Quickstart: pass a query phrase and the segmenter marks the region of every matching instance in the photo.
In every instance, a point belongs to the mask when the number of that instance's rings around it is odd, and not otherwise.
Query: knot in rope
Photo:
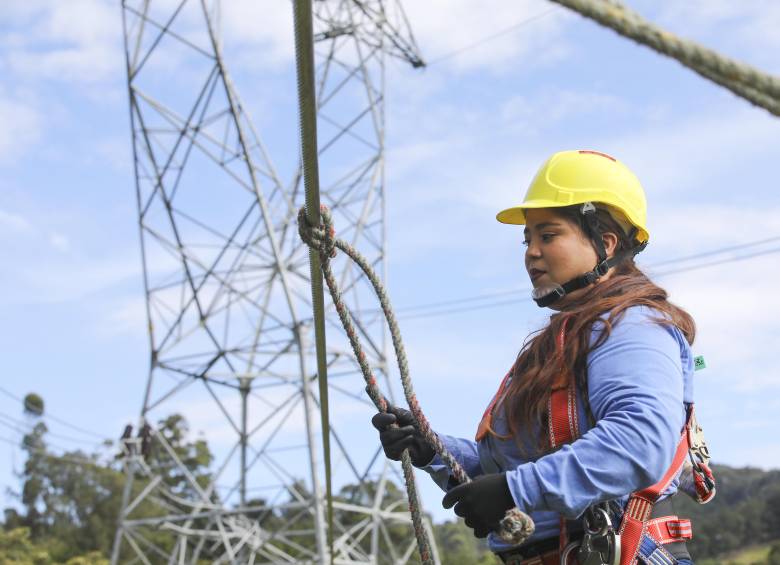
[[[329,209],[324,205],[320,205],[320,211],[321,223],[318,227],[310,224],[306,216],[305,207],[300,209],[298,215],[298,229],[301,239],[312,248],[316,249],[323,258],[332,258],[336,256],[335,235],[335,231],[332,221],[332,216]]]
[[[535,525],[532,519],[516,507],[507,511],[504,517],[500,520],[499,524],[498,537],[504,542],[509,544],[518,545],[526,541],[535,532]]]

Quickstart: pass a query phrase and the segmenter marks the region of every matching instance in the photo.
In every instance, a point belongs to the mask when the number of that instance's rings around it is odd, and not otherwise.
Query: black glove
[[[465,519],[465,524],[474,530],[474,535],[479,538],[484,538],[492,530],[498,530],[500,520],[504,517],[506,511],[514,507],[515,503],[511,495],[504,472],[479,476],[470,483],[458,485],[447,492],[442,502],[444,508],[449,508],[455,505],[454,510],[455,514]]]
[[[388,404],[388,413],[377,413],[372,419],[372,424],[379,432],[380,440],[387,458],[399,461],[404,450],[408,447],[413,465],[420,467],[429,464],[435,455],[435,451],[427,442],[415,426],[415,421],[410,411]],[[398,423],[398,428],[391,427],[393,423]]]

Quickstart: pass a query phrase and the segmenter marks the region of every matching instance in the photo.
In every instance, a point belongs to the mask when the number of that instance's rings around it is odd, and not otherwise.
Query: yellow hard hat
[[[589,202],[604,204],[622,213],[627,221],[637,229],[636,239],[640,244],[649,240],[646,222],[647,207],[644,191],[638,179],[623,163],[604,153],[588,150],[573,150],[556,153],[544,163],[531,183],[521,204],[504,210],[497,214],[497,218],[501,223],[524,225],[526,221],[524,209],[561,207]]]

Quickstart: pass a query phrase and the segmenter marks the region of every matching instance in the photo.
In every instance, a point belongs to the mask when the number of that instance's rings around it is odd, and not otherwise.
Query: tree
[[[767,560],[767,565],[780,565],[780,542],[772,544]]]
[[[766,495],[764,508],[761,515],[762,519],[763,527],[769,539],[772,539],[780,535],[780,486]]]
[[[184,417],[179,414],[172,414],[158,422],[157,431],[159,433],[200,487],[204,488],[210,481],[210,472],[209,467],[213,460],[213,456],[205,440],[200,439],[189,441],[189,427]],[[152,442],[148,461],[153,471],[161,475],[172,492],[183,497],[197,497],[193,487],[182,471],[178,467],[174,458],[165,447],[156,442]]]
[[[53,562],[71,565],[100,565],[110,553],[119,514],[125,477],[119,459],[103,463],[98,455],[75,451],[59,454],[50,453],[45,441],[46,425],[39,420],[23,438],[22,447],[28,455],[21,476],[21,492],[14,493],[21,504],[21,508],[6,508],[4,528],[7,536],[14,532],[13,542],[20,546],[28,542],[44,548]],[[182,416],[174,414],[158,422],[158,430],[172,450],[200,485],[208,481],[212,456],[205,441],[201,439],[190,441],[188,425]],[[164,476],[164,480],[174,492],[185,495],[193,488],[181,472],[176,471],[171,454],[157,444],[149,458],[149,465]],[[25,401],[25,412],[33,418],[42,415],[43,400],[29,402]],[[173,544],[174,536],[169,532],[159,532],[157,541],[162,545]],[[151,515],[155,510],[149,502],[136,508],[139,515]],[[18,564],[34,563],[28,559]]]
[[[445,522],[434,527],[438,549],[442,563],[457,565],[485,565],[498,563],[497,559],[489,550],[485,541],[474,537],[472,530],[466,526],[462,519],[450,522]]]
[[[3,565],[49,565],[52,561],[47,551],[37,546],[31,541],[29,528],[15,528],[7,531],[0,530],[0,553]]]

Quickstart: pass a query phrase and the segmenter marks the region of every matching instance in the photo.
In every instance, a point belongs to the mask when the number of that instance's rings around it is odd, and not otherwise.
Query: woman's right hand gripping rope
[[[435,455],[435,450],[427,442],[417,428],[413,415],[410,411],[388,404],[387,408],[388,412],[378,413],[372,418],[372,424],[379,432],[380,441],[386,456],[391,460],[400,461],[404,449],[408,449],[414,467],[422,467],[430,463]]]

